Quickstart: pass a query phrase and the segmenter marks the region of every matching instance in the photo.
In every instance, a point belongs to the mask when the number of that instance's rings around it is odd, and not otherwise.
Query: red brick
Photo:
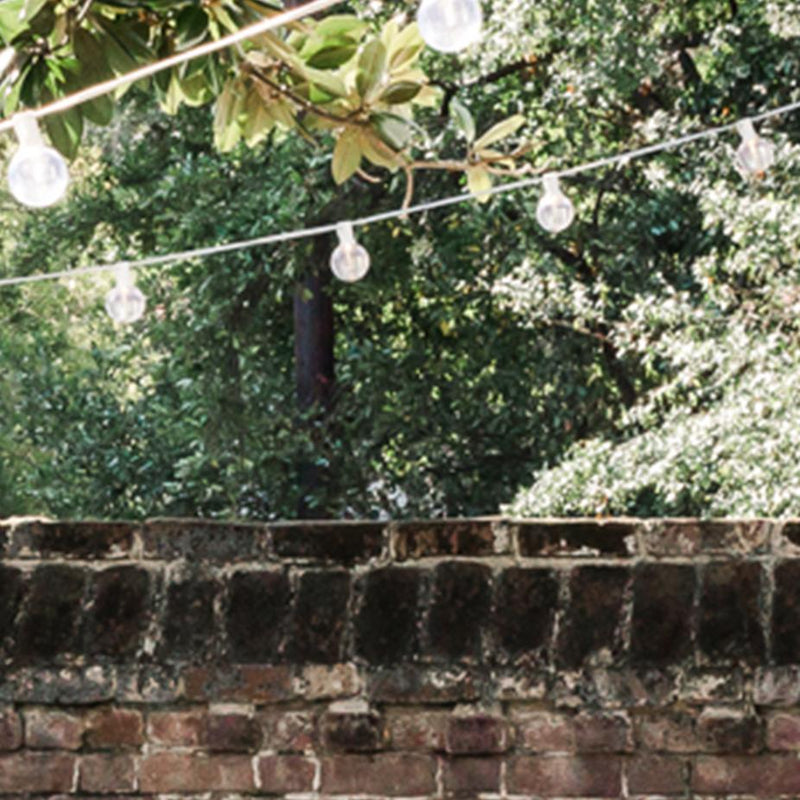
[[[421,712],[411,711],[400,711],[388,716],[387,723],[391,745],[395,750],[412,750],[435,751],[444,750],[445,744],[445,732],[450,713],[446,711],[426,711]]]
[[[322,759],[322,792],[333,794],[376,794],[384,796],[397,796],[422,795],[434,793],[436,789],[436,761],[432,758],[420,755],[391,753],[372,756],[350,755]]]
[[[300,673],[299,692],[306,700],[338,699],[351,697],[360,693],[363,687],[363,682],[356,665],[348,663],[341,664],[311,664],[303,666]]]
[[[0,751],[8,751],[18,749],[22,743],[22,728],[19,716],[13,709],[2,709],[0,712]]]
[[[211,752],[252,752],[258,749],[261,743],[262,736],[260,726],[255,719],[241,714],[210,714],[205,721],[205,745]]]
[[[761,797],[785,794],[794,795],[800,793],[800,760],[794,756],[732,756],[728,757],[702,756],[697,758],[691,787],[697,792],[713,794],[740,793],[753,793]]]
[[[313,762],[300,756],[285,755],[271,756],[259,757],[258,764],[258,771],[261,790],[273,794],[281,794],[293,792],[310,792],[313,788],[315,772],[315,766]]]
[[[203,740],[204,730],[205,713],[197,711],[183,712],[171,712],[155,712],[150,714],[148,720],[148,739],[152,743],[161,745],[195,747],[200,746]]]
[[[621,763],[618,758],[598,755],[594,756],[565,757],[521,756],[508,760],[507,787],[510,794],[529,794],[548,797],[618,797],[621,793]]]
[[[448,721],[446,731],[446,749],[449,754],[488,754],[505,752],[509,745],[509,738],[508,725],[504,719],[485,715],[476,715],[472,716],[452,716]]]
[[[661,795],[685,794],[688,771],[688,761],[677,757],[667,756],[638,756],[627,762],[626,766],[629,792],[633,794],[642,794],[651,793]]]
[[[257,702],[266,703],[283,701],[291,698],[293,694],[291,667],[256,664],[231,666],[226,668],[188,667],[183,675],[185,697],[191,701],[240,702]]]
[[[82,757],[79,768],[79,786],[82,791],[109,794],[126,791],[131,792],[135,790],[135,764],[132,756],[124,755],[117,755],[97,754]]]
[[[259,714],[257,718],[262,726],[264,747],[278,752],[304,752],[313,748],[316,723],[313,713],[306,711],[268,711]]]
[[[252,762],[251,757],[240,755],[207,755],[183,753],[157,753],[144,758],[141,765],[140,776],[140,790],[146,792],[201,792],[222,790],[235,791],[251,791],[255,789]]]
[[[698,719],[697,732],[700,751],[733,755],[739,753],[757,753],[762,749],[763,731],[761,721],[753,715],[733,709],[711,708],[704,711]]]
[[[577,752],[630,752],[633,748],[631,721],[626,713],[581,713],[574,718],[575,744]]]
[[[573,752],[575,745],[574,730],[571,719],[568,715],[543,712],[531,712],[516,715],[515,720],[518,726],[518,737],[520,746],[524,749],[536,752]]]
[[[71,754],[51,753],[36,753],[24,752],[0,757],[0,793],[68,792],[72,789],[75,756]]]
[[[93,749],[114,749],[128,747],[139,747],[144,741],[144,726],[141,712],[132,710],[110,708],[92,712],[87,719],[85,738],[86,745]]]
[[[444,787],[447,792],[459,794],[464,793],[488,792],[497,793],[500,789],[501,758],[493,758],[461,757],[448,760],[444,765]]]
[[[24,712],[26,747],[33,749],[53,749],[76,750],[81,747],[85,726],[83,717],[49,709],[31,709]]]
[[[361,701],[343,701],[337,704],[333,704],[320,720],[320,734],[324,749],[328,751],[357,752],[373,752],[384,749],[387,742],[387,733],[384,721],[380,713]]]
[[[684,713],[667,713],[662,716],[654,717],[642,717],[637,720],[637,742],[643,749],[660,752],[683,753],[694,753],[697,749],[695,730],[695,718],[691,715]]]
[[[758,706],[791,706],[800,704],[800,667],[794,666],[785,666],[781,667],[767,668],[757,670],[754,686],[754,703]]]
[[[800,751],[800,713],[778,713],[769,719],[767,725],[767,745],[770,750],[777,751]]]

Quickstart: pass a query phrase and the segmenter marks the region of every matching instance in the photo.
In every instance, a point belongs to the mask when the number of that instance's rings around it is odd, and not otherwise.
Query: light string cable
[[[309,16],[339,4],[342,0],[313,0],[306,4],[272,16],[218,39],[141,67],[98,84],[93,85],[35,109],[26,109],[24,113],[31,117],[39,119],[62,112],[110,93],[120,88],[173,67],[210,54],[253,38],[261,34]],[[20,112],[0,122],[0,132],[13,129],[15,119]]]
[[[168,265],[176,262],[218,255],[257,247],[319,236],[337,232],[337,222],[323,225],[267,235],[253,238],[136,259],[94,265],[49,273],[42,273],[0,279],[0,287],[54,280],[118,270],[125,267],[134,268]],[[619,164],[623,164],[665,151],[674,149],[736,129],[737,121],[602,158],[571,167],[551,171],[561,176],[572,176]],[[539,185],[543,182],[543,175],[498,185],[476,193],[464,193],[354,219],[350,221],[355,228],[418,214],[466,202],[481,197],[498,195]],[[800,100],[747,118],[756,122],[788,114],[800,109]]]

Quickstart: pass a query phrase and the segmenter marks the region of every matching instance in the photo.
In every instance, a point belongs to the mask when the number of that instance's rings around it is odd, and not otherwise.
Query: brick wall
[[[541,521],[475,520],[389,524],[236,525],[156,519],[145,524],[19,522],[0,527],[0,796],[74,796],[239,798],[244,796],[445,798],[600,797],[800,798],[800,523],[661,521]]]

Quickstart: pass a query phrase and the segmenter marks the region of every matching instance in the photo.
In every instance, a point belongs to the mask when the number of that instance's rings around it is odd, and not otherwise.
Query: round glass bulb
[[[482,13],[479,0],[422,0],[418,10],[417,19],[421,36],[429,47],[442,52],[451,53],[463,50],[480,39],[482,30]]]
[[[106,311],[115,322],[122,324],[132,323],[142,317],[147,303],[143,293],[134,285],[119,284],[107,293],[105,304]]]
[[[8,182],[11,193],[22,204],[32,207],[45,207],[51,205],[61,199],[65,193],[69,182],[68,168],[62,156],[53,148],[42,145],[22,145],[12,158],[8,170]]]
[[[542,227],[552,233],[558,233],[568,228],[574,219],[575,214],[573,204],[560,188],[557,176],[553,175],[545,175],[543,180],[545,191],[537,206],[537,220]]]
[[[333,274],[340,280],[347,282],[355,282],[364,278],[370,267],[370,258],[366,249],[355,242],[341,242],[332,253],[330,264]]]
[[[742,142],[736,152],[738,164],[743,170],[754,175],[760,175],[764,173],[774,164],[775,156],[774,144],[758,136],[751,119],[742,119],[737,124],[737,130],[742,138]]]

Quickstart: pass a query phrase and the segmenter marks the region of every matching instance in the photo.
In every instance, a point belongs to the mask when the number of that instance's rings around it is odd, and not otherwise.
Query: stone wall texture
[[[153,520],[142,524],[19,520],[0,525],[0,797],[296,798],[800,798],[800,522],[770,521],[476,519],[395,523],[222,524],[195,520]]]

